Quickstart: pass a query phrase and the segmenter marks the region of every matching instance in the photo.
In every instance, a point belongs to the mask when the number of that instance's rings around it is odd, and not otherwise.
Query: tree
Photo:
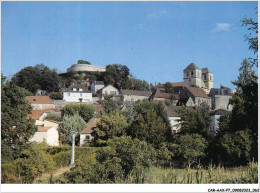
[[[179,125],[181,129],[179,134],[196,134],[194,133],[200,134],[205,137],[209,136],[208,135],[208,128],[210,124],[210,122],[209,109],[205,107],[200,107],[199,109],[195,110],[188,109],[187,107],[183,107],[182,109],[178,110],[178,112],[180,116]]]
[[[58,132],[59,130],[59,139],[60,143],[64,145],[65,144],[71,144],[71,131],[75,131],[78,132],[78,134],[76,136],[77,139],[79,137],[79,132],[80,132],[84,129],[85,129],[87,125],[83,118],[76,113],[76,114],[68,116],[66,115],[63,116],[63,120],[62,121],[59,125]],[[78,141],[79,140],[75,141],[78,142]]]
[[[115,99],[114,100],[113,95],[105,95],[103,100],[99,100],[98,103],[101,104],[101,105],[104,109],[106,113],[110,113],[118,109],[120,109],[123,103],[123,101],[122,97]]]
[[[94,132],[94,139],[97,140],[101,139],[102,140],[106,140],[110,139],[114,137],[119,137],[125,135],[128,124],[125,116],[124,116],[120,114],[116,111],[112,113],[107,115],[103,115],[101,118],[101,120],[98,124],[97,127]]]
[[[31,113],[32,107],[25,98],[27,96],[31,94],[30,92],[12,83],[8,82],[4,83],[5,79],[2,75],[1,92],[1,137],[2,159],[2,163],[18,158],[20,156],[21,152],[27,145],[27,143],[37,130],[34,124],[34,119],[27,119],[27,113]]]
[[[78,62],[76,63],[81,64],[92,64],[88,61],[82,60],[78,60]]]
[[[90,119],[94,116],[94,113],[95,111],[93,106],[88,104],[66,104],[61,110],[61,115],[62,117],[66,115],[68,116],[72,116],[76,114],[78,114],[83,118],[86,123],[88,123]]]
[[[177,138],[178,150],[178,156],[180,156],[182,160],[184,160],[188,166],[190,169],[190,167],[193,163],[197,163],[198,158],[202,158],[206,155],[205,154],[204,152],[207,146],[207,142],[205,138],[198,134],[184,134],[186,135],[182,135]]]
[[[133,78],[131,76],[130,82],[131,80],[131,88],[132,90],[136,90],[149,91],[150,89],[150,87],[147,81]]]
[[[63,98],[63,97],[62,93],[58,92],[51,92],[50,94],[50,98],[54,100],[62,100]]]
[[[139,138],[137,139],[143,140],[154,145],[156,147],[157,147],[162,143],[168,141],[171,137],[171,129],[169,125],[169,121],[166,113],[161,105],[162,104],[158,104],[147,101],[143,101],[143,102],[134,104],[134,108],[137,113],[137,119],[130,125],[128,130],[128,134],[134,138]]]
[[[15,74],[11,80],[11,82],[30,91],[34,93],[37,89],[47,90],[49,92],[58,92],[60,88],[59,85],[59,80],[60,82],[57,72],[54,70],[52,70],[42,64],[38,64],[34,67],[30,66],[26,67]]]
[[[110,84],[114,86],[119,89],[129,89],[131,86],[131,82],[129,79],[129,74],[130,76],[129,69],[127,66],[119,64],[114,64],[112,65],[107,65],[106,67],[106,71],[104,74],[104,81],[105,85],[109,85]]]
[[[239,130],[241,131],[237,131],[234,133],[225,133],[221,138],[220,136],[219,141],[220,145],[218,146],[220,151],[221,159],[225,164],[229,165],[245,165],[249,163],[251,161],[250,158],[251,149],[252,145],[251,134],[250,130]]]
[[[164,92],[167,93],[174,94],[174,90],[172,84],[170,82],[166,82],[164,86]]]

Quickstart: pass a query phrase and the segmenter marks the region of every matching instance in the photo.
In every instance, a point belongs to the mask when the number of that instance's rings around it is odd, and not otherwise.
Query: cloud
[[[231,24],[225,23],[216,23],[216,25],[214,29],[213,28],[212,32],[220,32],[229,31],[231,26]]]
[[[148,14],[147,17],[150,18],[156,18],[157,19],[165,15],[168,15],[168,11],[164,10],[160,10],[160,11],[153,13]]]

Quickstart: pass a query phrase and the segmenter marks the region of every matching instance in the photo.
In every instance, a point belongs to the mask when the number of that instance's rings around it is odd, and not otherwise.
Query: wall
[[[94,137],[90,134],[80,134],[80,146],[82,146],[85,142],[86,137],[88,136],[91,141]]]
[[[205,103],[211,107],[211,98],[205,98],[199,97],[195,97],[195,105],[199,106],[200,105],[202,104],[200,103],[207,102]]]
[[[34,142],[34,141],[38,143],[40,143],[44,141],[45,140],[46,141],[47,136],[47,132],[35,132],[34,136],[28,141],[33,142]]]
[[[209,133],[215,135],[217,131],[219,128],[219,123],[218,119],[219,119],[221,115],[213,115],[215,116],[211,116],[211,124],[209,128]]]
[[[105,86],[103,85],[94,85],[94,83],[92,83],[91,86],[91,90],[93,94],[96,94],[96,91],[99,90]]]
[[[33,110],[37,110],[50,109],[54,109],[55,107],[55,105],[53,104],[31,104],[33,108]]]
[[[105,72],[106,70],[106,68],[104,67],[91,65],[85,64],[73,64],[69,69],[68,67],[67,72],[85,71],[90,72],[94,72],[98,71],[101,72]]]
[[[68,102],[80,102],[79,98],[82,98],[83,99],[82,102],[91,102],[92,100],[92,93],[81,93],[71,92],[64,92],[63,95],[63,100],[67,101]],[[68,94],[68,93],[69,93],[69,97]],[[82,94],[82,97],[81,95]]]
[[[47,131],[47,139],[46,141],[48,145],[55,146],[59,146],[59,136],[58,132],[56,128],[53,127],[51,128]]]
[[[132,96],[127,95],[123,95],[124,101],[125,102],[135,102],[139,100],[141,101],[147,99],[149,98],[147,96],[143,96],[131,95]]]
[[[226,110],[231,111],[233,107],[231,106],[233,105],[228,105],[229,103],[229,99],[233,96],[223,95],[215,95],[214,109],[222,109]]]
[[[170,122],[171,126],[172,132],[175,133],[179,132],[180,127],[179,127],[176,125],[180,123],[177,121],[181,118],[179,117],[169,117]]]

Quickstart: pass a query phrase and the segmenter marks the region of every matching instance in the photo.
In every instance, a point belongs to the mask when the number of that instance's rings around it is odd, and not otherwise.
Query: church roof
[[[197,97],[208,98],[208,96],[202,88],[194,87],[186,87],[189,92],[195,97]]]
[[[207,72],[212,73],[208,68],[202,68],[202,72]]]
[[[200,69],[193,63],[192,63],[188,65],[184,70],[189,70]]]

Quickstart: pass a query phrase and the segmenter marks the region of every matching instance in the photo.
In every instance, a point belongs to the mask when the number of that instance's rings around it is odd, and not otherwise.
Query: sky
[[[136,78],[143,79],[151,83],[178,82],[183,80],[183,71],[192,61],[200,68],[208,67],[214,75],[214,87],[218,88],[221,84],[233,88],[231,81],[236,80],[239,73],[238,69],[241,65],[243,59],[254,56],[252,51],[248,50],[248,44],[245,40],[245,35],[249,33],[246,27],[241,27],[241,20],[246,16],[257,20],[257,1],[202,2],[146,1],[118,2],[114,1],[110,2],[76,2],[4,2],[1,5],[1,72],[9,78],[17,72],[27,66],[33,66],[37,64],[43,64],[60,72],[65,72],[69,67],[80,59],[89,61],[94,65],[105,66],[109,64],[120,64],[125,65],[130,69],[130,73]]]

